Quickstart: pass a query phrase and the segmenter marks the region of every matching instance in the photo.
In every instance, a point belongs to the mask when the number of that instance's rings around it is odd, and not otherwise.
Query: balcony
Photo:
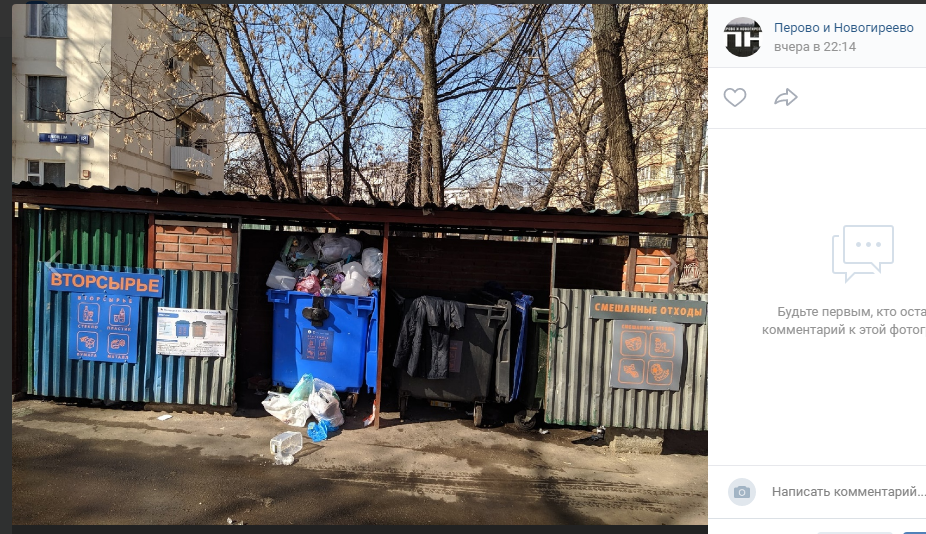
[[[198,103],[193,105],[201,96],[200,92],[192,83],[184,81],[179,81],[167,90],[172,100],[175,110],[179,112],[185,111],[192,106],[193,106],[188,112],[194,122],[211,122],[214,115],[214,102],[210,100]]]
[[[206,35],[187,30],[174,29],[171,33],[179,56],[183,59],[191,62],[197,65],[203,66],[212,65],[212,59],[214,48],[212,40]]]
[[[178,14],[176,23],[177,27],[173,28],[171,32],[171,37],[175,44],[178,52],[181,57],[198,65],[211,65],[214,48],[213,42],[208,36],[196,31],[196,24],[195,20],[184,14]]]
[[[200,179],[212,179],[213,163],[211,157],[206,153],[193,147],[179,146],[172,146],[170,152],[171,168],[173,171],[191,174]]]

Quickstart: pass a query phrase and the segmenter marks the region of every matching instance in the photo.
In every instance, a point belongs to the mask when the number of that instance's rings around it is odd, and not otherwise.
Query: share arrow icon
[[[788,106],[797,99],[797,95],[790,90],[791,89],[786,89],[786,92],[781,94],[776,97],[775,104],[784,102]]]

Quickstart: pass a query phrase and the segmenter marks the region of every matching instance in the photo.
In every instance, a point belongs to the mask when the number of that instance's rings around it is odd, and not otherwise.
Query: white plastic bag
[[[333,386],[315,377],[314,382],[314,390],[309,397],[308,404],[312,415],[319,421],[328,421],[333,427],[340,427],[344,422],[343,414],[341,412],[339,398]]]
[[[323,263],[333,263],[351,256],[356,256],[361,253],[362,245],[358,240],[348,237],[336,234],[323,234],[313,242],[319,261]]]
[[[379,278],[382,272],[382,252],[376,248],[368,247],[362,251],[362,267],[369,277]]]
[[[305,427],[308,420],[312,415],[309,405],[309,401],[301,401],[294,403],[290,402],[288,395],[274,392],[268,392],[268,396],[261,402],[267,412],[288,425],[299,427]]]

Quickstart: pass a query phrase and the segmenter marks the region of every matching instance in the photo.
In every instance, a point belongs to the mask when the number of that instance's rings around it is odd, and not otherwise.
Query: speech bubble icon
[[[843,264],[869,264],[880,273],[882,264],[892,264],[894,260],[894,229],[892,225],[846,225],[843,229]]]

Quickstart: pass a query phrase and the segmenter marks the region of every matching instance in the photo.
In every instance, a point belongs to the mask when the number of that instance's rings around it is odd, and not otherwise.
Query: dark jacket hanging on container
[[[402,322],[393,365],[398,368],[404,367],[409,376],[422,376],[432,379],[446,379],[449,371],[449,340],[451,328],[463,329],[466,310],[466,303],[429,296],[420,296],[413,301]],[[426,333],[430,342],[430,354],[422,361],[423,338]]]

